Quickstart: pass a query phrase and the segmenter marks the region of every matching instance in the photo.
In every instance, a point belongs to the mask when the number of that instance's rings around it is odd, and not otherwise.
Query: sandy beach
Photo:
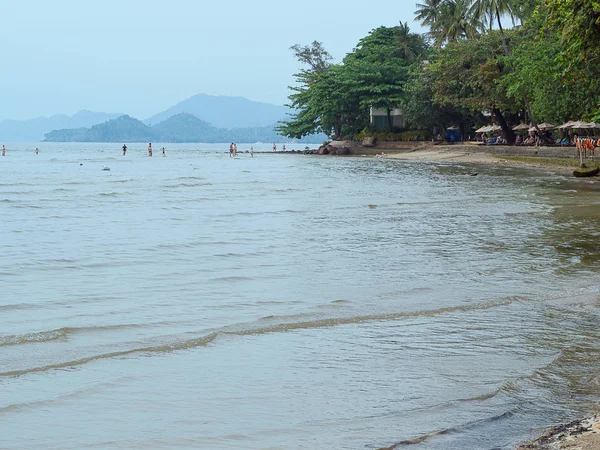
[[[370,149],[366,152],[362,148],[355,152],[367,157],[375,157],[385,159],[422,161],[429,162],[448,162],[493,165],[524,166],[541,168],[563,174],[569,174],[578,164],[576,157],[576,150],[569,148],[545,147],[511,147],[507,146],[489,147],[478,145],[474,143],[451,145],[434,145],[426,143],[411,148],[403,147],[396,148],[392,146],[385,148],[380,146]]]
[[[593,450],[600,449],[600,416],[597,415],[590,418],[579,420],[566,424],[558,425],[549,429],[540,437],[534,440],[520,445],[516,450]]]

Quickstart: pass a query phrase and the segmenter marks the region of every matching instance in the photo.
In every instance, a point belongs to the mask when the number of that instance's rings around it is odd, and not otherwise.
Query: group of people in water
[[[229,154],[232,159],[237,156],[237,143],[230,143]],[[148,143],[148,156],[152,158],[153,154],[152,143]],[[122,149],[122,155],[126,156],[128,148],[126,144],[123,144]],[[6,146],[2,144],[2,148],[1,155],[6,157]],[[250,148],[250,156],[253,157],[254,155],[254,149],[252,145]],[[166,148],[162,146],[162,155],[166,157]],[[276,144],[273,144],[273,151],[276,152],[277,148]],[[36,147],[35,152],[36,155],[39,154],[39,148]],[[282,148],[283,151],[286,151],[285,143]]]
[[[2,156],[6,156],[6,147],[3,143],[1,153]],[[35,154],[38,155],[39,153],[39,149],[37,146],[35,149]]]
[[[231,143],[229,149],[229,154],[230,158],[235,158],[237,155],[237,144],[235,143]],[[250,157],[254,158],[254,149],[252,145],[250,148]]]
[[[148,145],[148,156],[151,157],[153,156],[152,144],[150,142]],[[122,147],[123,152],[122,155],[125,156],[128,148],[124,143]],[[162,155],[165,156],[166,156],[166,148],[164,147],[162,147]]]

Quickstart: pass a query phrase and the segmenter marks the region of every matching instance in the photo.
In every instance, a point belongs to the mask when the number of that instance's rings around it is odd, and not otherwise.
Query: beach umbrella
[[[487,125],[475,130],[475,133],[484,133],[490,131],[491,131],[491,126]]]
[[[503,128],[497,125],[494,125],[492,126],[490,131],[498,131],[502,129]]]
[[[569,121],[563,124],[558,127],[560,129],[566,129],[573,128],[573,125],[578,122],[573,121]]]
[[[556,126],[552,124],[543,122],[545,123],[538,124],[538,128],[541,130],[550,130],[556,128]]]
[[[522,123],[512,128],[513,131],[526,130],[527,130],[532,126],[527,124]]]

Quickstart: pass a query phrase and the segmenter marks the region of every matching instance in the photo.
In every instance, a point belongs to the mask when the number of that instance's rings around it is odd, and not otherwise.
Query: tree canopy
[[[401,107],[409,128],[430,131],[454,125],[466,130],[487,121],[483,116],[490,115],[510,143],[515,137],[511,127],[521,121],[536,123],[572,120],[600,120],[600,21],[600,5],[597,0],[422,0],[416,6],[415,17],[428,31],[422,35],[411,32],[406,22],[394,27],[378,27],[360,40],[340,63],[334,64],[321,43],[315,41],[309,46],[292,46],[295,56],[306,67],[296,74],[296,85],[291,87],[290,104],[297,112],[290,120],[280,124],[279,133],[296,138],[321,131],[334,138],[349,137],[369,127],[369,108],[388,110],[388,130],[392,132],[391,109]]]

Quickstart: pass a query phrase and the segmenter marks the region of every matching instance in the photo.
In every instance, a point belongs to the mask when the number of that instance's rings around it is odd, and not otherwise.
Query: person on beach
[[[237,153],[237,144],[235,143],[233,143],[233,157],[236,157]]]
[[[252,145],[250,149],[250,154],[251,158],[253,158],[254,150]]]
[[[35,153],[37,156],[39,154],[39,150],[36,146]]]
[[[231,159],[233,156],[233,148],[234,144],[232,143],[231,142],[229,149],[229,155]]]
[[[162,147],[162,153],[163,157],[166,156],[166,148],[164,147]]]
[[[273,151],[276,152],[277,148],[276,144],[274,142],[273,147]]]
[[[2,147],[2,156],[5,156],[6,154],[6,149],[4,144]]]
[[[122,151],[123,149],[123,154],[121,155],[125,156],[126,154],[127,148],[126,144],[123,144]]]
[[[148,156],[151,157],[152,157],[152,145],[153,144],[149,143],[148,148]]]

